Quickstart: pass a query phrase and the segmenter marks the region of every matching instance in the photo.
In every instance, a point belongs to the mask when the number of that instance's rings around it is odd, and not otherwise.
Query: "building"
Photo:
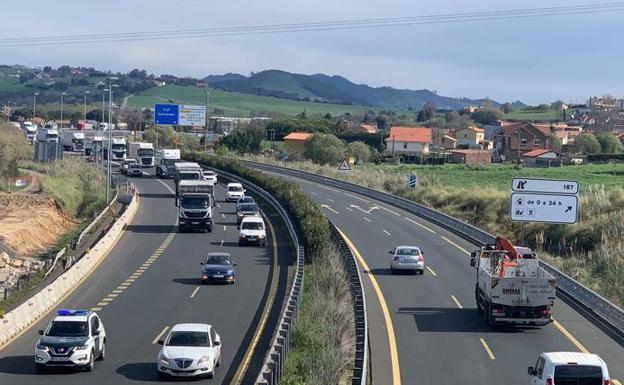
[[[396,126],[390,128],[390,135],[385,139],[386,145],[386,150],[388,153],[408,156],[417,156],[429,153],[432,140],[432,131],[430,128],[422,127],[412,127]]]
[[[519,160],[523,154],[538,149],[551,149],[551,133],[553,132],[548,125],[537,125],[530,123],[515,123],[517,124],[508,125],[504,127],[502,132],[495,138],[495,148],[498,154],[503,157],[503,160]]]
[[[292,132],[283,138],[284,146],[284,150],[290,157],[295,156],[301,157],[303,154],[305,149],[304,145],[305,141],[313,135],[311,133],[301,132]]]
[[[481,148],[485,139],[485,134],[484,130],[478,127],[474,126],[470,126],[465,128],[459,129],[455,131],[455,138],[457,142],[458,147],[465,148]]]
[[[488,150],[472,149],[459,149],[455,150],[450,150],[449,153],[450,153],[449,162],[454,163],[470,165],[483,165],[487,166],[491,164],[492,157],[492,153]]]
[[[561,158],[560,154],[556,151],[547,149],[536,149],[523,154],[522,156],[525,166],[530,167],[557,167],[561,166]]]
[[[457,148],[457,140],[453,137],[449,135],[443,135],[441,145],[442,149],[446,150],[453,149]]]

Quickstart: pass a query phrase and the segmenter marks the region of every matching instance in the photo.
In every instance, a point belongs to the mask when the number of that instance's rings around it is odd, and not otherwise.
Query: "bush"
[[[32,146],[29,144],[24,135],[19,129],[9,124],[2,124],[0,127],[0,179],[14,177],[18,175],[18,161],[25,160],[32,156]]]
[[[369,146],[363,142],[359,141],[348,143],[347,148],[347,153],[351,156],[355,157],[358,163],[364,163],[369,162],[372,156],[373,152]]]
[[[344,145],[342,141],[333,135],[316,133],[304,142],[304,157],[316,163],[333,165],[337,164],[344,159],[345,154],[344,151]]]

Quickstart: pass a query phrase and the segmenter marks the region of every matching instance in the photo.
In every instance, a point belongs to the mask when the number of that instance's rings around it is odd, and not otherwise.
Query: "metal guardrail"
[[[349,277],[355,318],[355,343],[356,347],[355,352],[355,359],[352,376],[351,385],[367,385],[369,360],[368,349],[368,324],[365,295],[362,283],[361,276],[356,259],[348,245],[340,232],[333,223],[329,220],[332,239],[339,251],[346,271]]]
[[[274,334],[268,351],[259,374],[255,382],[256,385],[277,385],[280,381],[286,358],[289,351],[293,325],[298,313],[303,293],[304,269],[304,247],[298,236],[297,232],[285,208],[269,193],[260,187],[236,175],[208,167],[226,178],[242,183],[248,189],[261,197],[274,207],[285,223],[296,250],[297,256],[295,273],[291,288]]]
[[[495,242],[495,236],[460,220],[417,203],[388,193],[323,176],[279,166],[270,165],[256,162],[244,161],[245,164],[257,169],[280,173],[313,181],[363,195],[400,208],[417,215],[448,230],[469,241],[479,245],[483,245]],[[540,265],[558,279],[558,290],[567,298],[571,299],[596,316],[620,335],[624,335],[624,310],[554,267],[546,262],[540,260]]]

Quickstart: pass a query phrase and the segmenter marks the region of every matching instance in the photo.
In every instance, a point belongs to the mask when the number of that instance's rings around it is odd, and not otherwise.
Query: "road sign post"
[[[408,177],[408,187],[413,189],[416,188],[417,184],[417,175],[415,174],[410,174]]]
[[[350,171],[351,171],[351,167],[348,161],[346,159],[342,161],[338,168],[339,171],[345,171],[343,172]]]
[[[179,119],[179,106],[175,104],[154,104],[154,123],[157,125],[178,125]]]
[[[549,223],[572,224],[577,222],[578,214],[578,199],[579,185],[577,181],[557,180],[522,178],[513,178],[511,184],[510,217],[512,221],[521,222],[536,222]]]

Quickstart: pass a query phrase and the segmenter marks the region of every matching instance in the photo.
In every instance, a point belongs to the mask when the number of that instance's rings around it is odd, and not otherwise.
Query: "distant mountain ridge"
[[[469,105],[482,105],[489,99],[478,99],[446,97],[425,89],[420,90],[398,89],[390,87],[373,87],[363,84],[356,84],[341,76],[320,74],[308,75],[291,73],[279,70],[266,70],[246,76],[238,74],[212,75],[205,78],[211,87],[244,93],[278,97],[282,98],[369,106],[373,107],[411,109],[419,110],[428,102],[433,102],[438,109],[460,109]],[[520,102],[514,102],[516,106],[524,105]],[[496,106],[501,103],[490,101]]]

